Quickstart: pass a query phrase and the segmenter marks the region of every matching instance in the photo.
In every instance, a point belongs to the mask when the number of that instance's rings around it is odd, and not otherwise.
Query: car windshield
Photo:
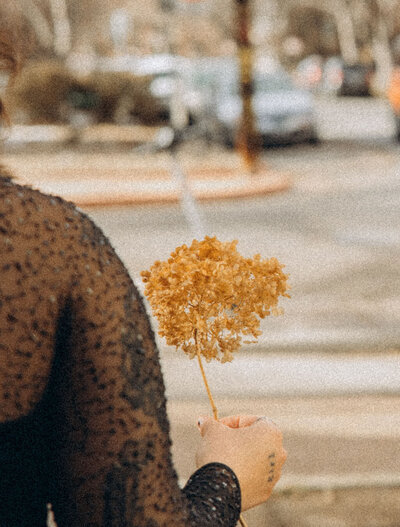
[[[256,72],[254,78],[254,89],[255,93],[274,93],[282,91],[291,91],[295,89],[289,77],[285,72],[279,71],[280,72],[268,73],[264,73]],[[219,75],[219,79],[216,86],[223,95],[239,95],[239,75],[235,73],[225,74]]]
[[[235,96],[239,95],[239,74],[237,66],[233,66],[222,61],[221,63],[201,65],[191,70],[186,80],[188,85],[193,89],[223,96]],[[296,90],[288,74],[282,70],[277,70],[272,72],[256,72],[254,77],[255,93],[274,93],[282,91],[292,91]]]
[[[262,92],[275,92],[280,91],[293,90],[294,88],[289,78],[285,74],[281,73],[277,74],[259,74],[255,76],[255,90]]]

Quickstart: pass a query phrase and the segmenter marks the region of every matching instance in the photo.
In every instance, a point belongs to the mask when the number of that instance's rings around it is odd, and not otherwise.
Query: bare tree
[[[350,64],[358,62],[374,62],[376,66],[374,85],[377,91],[383,91],[387,83],[392,66],[392,57],[390,45],[390,21],[400,4],[398,0],[285,0],[283,6],[287,16],[291,9],[309,8],[329,13],[335,21],[340,52],[345,62]]]
[[[38,3],[33,0],[19,0],[22,8],[23,15],[30,23],[37,39],[39,47],[48,52],[60,57],[66,56],[69,52],[71,48],[71,29],[66,0],[42,0]]]
[[[352,15],[347,0],[285,0],[283,7],[286,17],[291,9],[296,8],[309,8],[328,13],[334,18],[336,25],[340,49],[341,54],[345,61],[351,63],[356,62],[358,58],[358,52]]]
[[[71,49],[71,29],[66,0],[48,0],[53,24],[53,45],[56,56],[67,56]]]

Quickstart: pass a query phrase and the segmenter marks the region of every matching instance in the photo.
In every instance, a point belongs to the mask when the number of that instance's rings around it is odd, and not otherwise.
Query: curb
[[[177,203],[189,195],[191,199],[202,201],[240,199],[267,195],[288,190],[292,185],[289,175],[264,168],[254,175],[247,175],[238,168],[222,164],[189,166],[183,164],[180,175],[173,174],[165,168],[128,166],[124,168],[106,168],[100,171],[98,167],[87,167],[77,164],[72,167],[60,168],[48,166],[48,174],[44,178],[42,167],[23,166],[14,159],[9,162],[5,159],[19,182],[30,185],[48,194],[61,196],[81,207],[102,207],[147,204]]]
[[[187,198],[185,194],[200,201],[250,198],[288,190],[291,186],[291,180],[288,174],[279,173],[261,164],[256,175],[247,175],[240,166],[240,161],[234,152],[207,153],[203,155],[186,158],[184,153],[178,164],[165,152],[157,155],[145,153],[135,156],[132,145],[147,145],[153,141],[158,128],[147,126],[119,126],[103,124],[90,126],[81,131],[73,161],[59,162],[63,152],[54,153],[54,149],[71,146],[72,128],[61,125],[13,125],[5,142],[3,156],[20,183],[31,185],[48,194],[58,195],[82,207],[103,207],[146,204],[176,203]],[[31,162],[21,163],[21,148],[28,156],[45,155],[47,151],[53,152],[45,161],[47,173],[43,175],[43,163]],[[102,152],[99,147],[116,147],[123,146],[126,150],[122,153]],[[79,147],[94,149],[80,153]],[[93,157],[90,161],[85,158],[85,152]],[[107,160],[100,159],[104,155]],[[110,162],[111,156],[115,162]]]
[[[175,186],[159,180],[154,180],[153,184],[154,190],[142,190],[139,182],[124,186],[121,190],[102,192],[94,189],[99,186],[99,182],[93,181],[93,189],[89,193],[75,192],[62,192],[62,197],[71,201],[82,207],[102,207],[147,204],[160,204],[177,203],[182,200],[182,190]],[[256,182],[245,176],[241,176],[227,180],[212,180],[204,182],[188,175],[189,184],[192,190],[193,198],[199,201],[207,201],[237,199],[241,199],[265,195],[284,191],[289,189],[291,185],[287,178],[272,173],[264,176],[257,176]],[[55,185],[55,189],[49,188],[47,192],[56,194],[60,193]]]
[[[343,490],[366,488],[395,488],[400,487],[400,475],[397,474],[373,473],[371,474],[321,475],[317,476],[307,476],[303,475],[282,477],[278,482],[276,486],[275,492],[279,494],[284,494],[294,492],[311,492]]]
[[[309,476],[305,475],[291,476],[284,476],[279,480],[274,489],[274,495],[288,495],[294,493],[301,493],[320,492],[359,489],[388,488],[400,488],[400,475],[394,474],[381,474],[359,474],[337,475],[331,475]],[[179,482],[180,487],[183,488],[186,483],[186,479],[180,477]]]

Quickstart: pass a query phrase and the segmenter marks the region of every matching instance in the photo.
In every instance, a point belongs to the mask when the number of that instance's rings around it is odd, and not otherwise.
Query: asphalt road
[[[284,299],[285,316],[266,319],[262,326],[264,333],[259,345],[265,350],[381,350],[397,349],[400,341],[400,269],[398,262],[400,243],[400,151],[394,143],[328,141],[317,147],[303,146],[270,150],[264,155],[271,169],[289,173],[293,183],[291,191],[262,198],[204,204],[199,207],[209,234],[216,234],[221,240],[239,239],[239,251],[249,255],[259,252],[265,257],[275,256],[285,264],[290,277],[292,299]],[[89,213],[105,230],[134,277],[138,278],[141,270],[148,268],[155,259],[165,259],[178,244],[190,243],[193,233],[179,205],[165,205],[158,207],[115,208],[107,210],[93,210]]]
[[[329,140],[316,147],[304,146],[271,149],[264,154],[272,170],[288,171],[293,181],[292,191],[263,198],[201,205],[200,210],[210,232],[225,240],[237,238],[242,252],[277,257],[286,264],[292,286],[292,298],[284,302],[285,316],[265,320],[263,337],[255,351],[243,350],[231,365],[208,365],[209,377],[221,414],[244,412],[270,415],[282,428],[289,457],[278,489],[296,494],[279,494],[270,502],[247,513],[248,523],[254,527],[267,525],[336,526],[395,525],[398,512],[400,477],[399,452],[400,396],[400,270],[398,263],[400,244],[400,151],[390,137],[375,139]],[[91,212],[110,236],[134,277],[158,258],[166,258],[172,248],[191,239],[190,227],[178,205],[157,208],[123,209]],[[198,415],[210,412],[195,365],[160,344],[167,389],[175,465],[183,482],[194,468],[193,458],[198,438],[195,422]]]
[[[319,135],[323,140],[359,140],[386,141],[394,137],[395,133],[395,125],[391,109],[389,103],[384,99],[356,97],[339,97],[319,96],[316,100],[316,115],[317,127]]]

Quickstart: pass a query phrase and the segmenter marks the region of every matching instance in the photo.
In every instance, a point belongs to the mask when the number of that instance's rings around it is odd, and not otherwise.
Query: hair
[[[17,0],[0,0],[0,73],[4,73],[9,75],[9,85],[11,84],[18,73],[25,58],[30,50],[33,40],[33,34]],[[6,110],[4,101],[0,97],[0,118],[1,124],[9,124],[9,118]]]
[[[0,53],[1,59],[0,66],[0,70],[8,72],[13,77],[18,68],[17,64],[17,60],[10,47],[9,43],[5,42],[2,37],[0,40]],[[9,124],[9,118],[5,108],[5,105],[2,99],[0,97],[0,120]]]
[[[8,85],[12,84],[15,77],[19,71],[25,56],[30,47],[29,42],[31,38],[31,33],[27,24],[18,5],[18,0],[0,0],[0,74],[4,73],[9,75]],[[0,96],[0,126],[10,126],[10,121],[7,111],[4,101]],[[9,170],[0,162],[0,179],[11,180],[13,176]]]

